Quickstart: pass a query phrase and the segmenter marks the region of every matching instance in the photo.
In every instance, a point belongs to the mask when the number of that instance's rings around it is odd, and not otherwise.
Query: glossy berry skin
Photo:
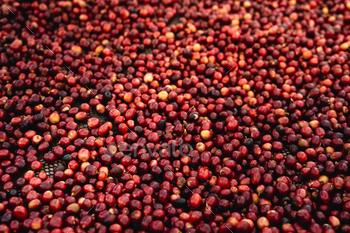
[[[188,202],[189,202],[189,206],[195,209],[197,209],[201,206],[202,202],[202,197],[198,194],[193,194],[190,198]]]

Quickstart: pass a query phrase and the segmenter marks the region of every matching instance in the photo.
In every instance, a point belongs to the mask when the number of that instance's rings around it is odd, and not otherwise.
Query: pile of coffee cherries
[[[137,233],[237,233],[329,233],[350,231],[350,126],[349,119],[350,83],[350,0],[256,0],[36,0],[32,1],[0,0],[0,232],[57,233],[97,233],[114,232]],[[53,173],[45,172],[44,166],[58,163]]]

